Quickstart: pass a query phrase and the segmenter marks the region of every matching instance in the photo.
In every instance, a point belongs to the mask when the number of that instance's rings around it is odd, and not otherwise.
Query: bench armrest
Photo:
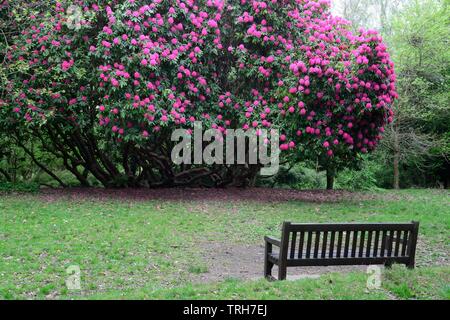
[[[276,246],[279,247],[281,247],[281,241],[277,239],[271,237],[265,236],[264,238],[266,242]]]

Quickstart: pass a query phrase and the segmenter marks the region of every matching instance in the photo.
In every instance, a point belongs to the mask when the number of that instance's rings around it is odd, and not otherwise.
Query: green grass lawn
[[[408,190],[404,191],[383,191],[334,203],[325,202],[319,203],[299,201],[268,203],[241,201],[220,202],[210,201],[171,201],[97,200],[90,198],[71,199],[64,197],[50,200],[38,194],[14,195],[0,194],[0,299],[128,299],[132,298],[163,299],[356,299],[450,299],[449,233],[450,227],[450,199],[448,191],[430,190]],[[320,279],[304,279],[295,281],[269,282],[263,279],[246,281],[234,279],[208,283],[198,283],[197,276],[209,272],[210,267],[203,259],[202,243],[209,242],[252,245],[261,244],[264,235],[280,236],[279,228],[283,220],[298,222],[349,222],[420,221],[420,246],[417,255],[417,267],[413,272],[397,265],[383,273],[382,288],[370,291],[366,287],[367,275],[363,272],[325,274]],[[66,288],[66,268],[77,264],[81,270],[82,291],[73,291]]]

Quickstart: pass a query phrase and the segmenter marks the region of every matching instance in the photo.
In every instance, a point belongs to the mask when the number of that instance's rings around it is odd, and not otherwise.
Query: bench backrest
[[[289,260],[291,265],[295,265],[297,259],[299,265],[309,265],[305,260],[310,260],[310,265],[317,265],[317,261],[321,260],[324,265],[332,264],[333,260],[340,260],[350,264],[375,264],[390,261],[408,264],[414,261],[419,222],[405,223],[371,223],[295,224],[286,221],[283,225],[280,253],[280,259]]]

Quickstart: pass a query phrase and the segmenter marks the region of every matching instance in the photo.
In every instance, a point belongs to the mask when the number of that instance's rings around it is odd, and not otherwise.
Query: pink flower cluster
[[[63,61],[61,65],[61,69],[64,71],[68,71],[74,64],[74,60],[71,60],[67,61]]]
[[[231,4],[221,0],[209,0],[202,2],[191,0],[175,0],[168,4],[162,0],[142,1],[128,1],[126,9],[110,1],[81,1],[84,13],[97,17],[94,21],[105,21],[102,25],[89,26],[76,32],[70,32],[63,27],[65,7],[57,3],[58,16],[53,19],[51,28],[46,24],[37,24],[22,35],[31,50],[16,44],[6,57],[12,61],[16,58],[24,60],[33,68],[45,68],[50,76],[44,82],[31,77],[20,83],[20,90],[26,96],[12,101],[14,113],[21,114],[25,101],[33,99],[39,107],[36,111],[27,111],[28,118],[41,122],[44,112],[38,111],[54,108],[75,121],[82,117],[77,107],[95,100],[99,126],[121,141],[124,136],[141,143],[143,139],[160,133],[166,128],[191,127],[194,121],[201,120],[208,126],[224,132],[229,128],[273,128],[281,130],[281,149],[329,155],[364,153],[374,149],[379,142],[385,124],[393,119],[392,104],[396,97],[394,66],[380,36],[376,32],[362,30],[354,35],[349,31],[348,22],[329,14],[329,0],[274,0],[266,1],[244,0]],[[45,56],[61,56],[60,68],[65,72],[65,79],[51,76],[56,65]],[[49,104],[42,96],[44,87],[63,94]],[[74,59],[69,57],[76,57],[77,64],[86,71],[85,78],[80,80],[72,74]],[[81,97],[80,85],[96,88],[85,102]],[[68,106],[67,101],[75,101]]]

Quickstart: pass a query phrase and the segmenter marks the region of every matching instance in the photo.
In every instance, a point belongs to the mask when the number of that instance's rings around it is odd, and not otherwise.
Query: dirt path
[[[228,278],[235,278],[245,280],[255,280],[263,277],[264,254],[264,247],[256,245],[237,244],[229,245],[217,242],[209,242],[200,245],[203,255],[203,261],[208,267],[208,272],[196,275],[194,280],[201,282],[212,282],[224,280]],[[337,272],[366,271],[366,266],[331,266],[329,267],[304,267],[288,268],[288,280],[294,280],[302,278],[316,278],[326,273]],[[278,274],[276,265],[273,270],[273,275]]]
[[[255,280],[263,277],[264,255],[264,249],[263,245],[242,244],[229,244],[218,242],[205,242],[198,245],[202,253],[203,262],[208,268],[207,272],[195,276],[193,281],[206,282],[212,282],[224,280],[228,278],[235,278],[245,280]],[[296,280],[302,278],[316,278],[324,274],[337,272],[340,273],[346,273],[354,271],[367,272],[367,266],[330,266],[328,267],[302,267],[288,268],[287,280]],[[418,244],[418,250],[416,260],[417,267],[435,265],[448,265],[450,262],[446,253],[448,248],[435,251],[431,251],[432,246],[428,242],[423,239],[419,239]],[[273,275],[277,276],[277,267],[275,266],[273,270]],[[430,252],[434,252],[433,256]]]

